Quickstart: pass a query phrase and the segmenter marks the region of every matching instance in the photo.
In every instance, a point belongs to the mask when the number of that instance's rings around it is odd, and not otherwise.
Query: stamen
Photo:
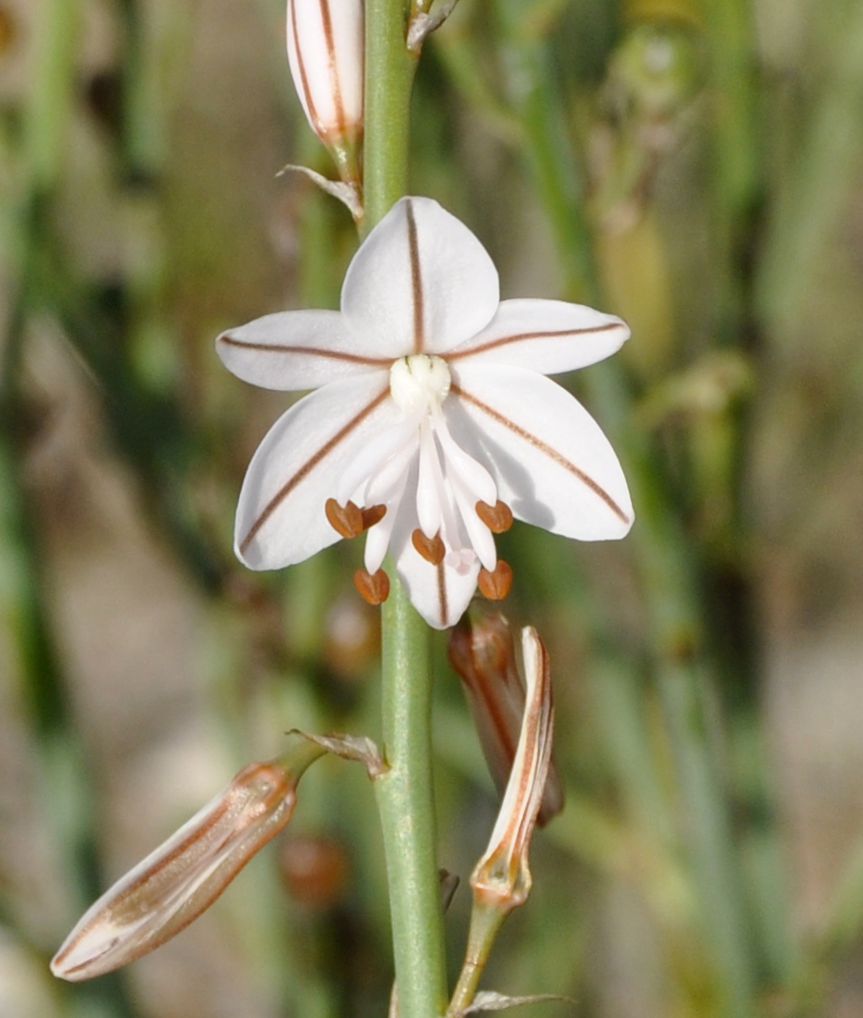
[[[513,579],[513,572],[508,563],[500,558],[493,572],[484,568],[480,570],[478,577],[478,586],[482,594],[490,600],[497,601],[505,599],[511,590]]]
[[[477,516],[494,533],[498,534],[507,532],[513,526],[513,513],[509,506],[499,499],[494,506],[482,501],[478,501],[475,508]]]
[[[354,584],[361,597],[372,606],[377,606],[386,601],[390,590],[390,582],[386,573],[380,569],[373,575],[363,569],[358,569],[354,575]]]
[[[346,539],[355,538],[379,522],[385,515],[387,510],[385,505],[379,504],[360,509],[353,501],[349,501],[342,507],[335,498],[329,498],[325,504],[325,511],[328,521],[340,536]]]
[[[365,528],[362,512],[357,505],[349,500],[343,507],[333,498],[328,498],[325,504],[325,513],[330,524],[339,535],[346,539],[351,539],[360,535]]]
[[[361,509],[363,530],[367,530],[379,522],[386,515],[387,509],[386,505],[377,504]]]
[[[433,538],[429,538],[418,528],[412,532],[412,542],[414,547],[421,556],[427,561],[433,565],[439,565],[444,559],[446,552],[444,544],[438,532]]]

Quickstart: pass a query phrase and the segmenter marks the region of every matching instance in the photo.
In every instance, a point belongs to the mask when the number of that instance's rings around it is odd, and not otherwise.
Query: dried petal
[[[526,626],[522,631],[522,650],[527,689],[524,715],[514,762],[497,820],[487,850],[472,873],[471,882],[477,904],[507,912],[523,903],[529,894],[531,879],[528,863],[528,850],[546,781],[551,756],[554,712],[547,652],[535,629]]]
[[[477,730],[483,754],[498,792],[503,796],[515,757],[525,706],[525,683],[519,671],[512,630],[507,620],[499,613],[461,624],[453,630],[449,645],[449,660],[462,681]],[[537,823],[542,827],[562,810],[564,799],[562,784],[552,755]]]

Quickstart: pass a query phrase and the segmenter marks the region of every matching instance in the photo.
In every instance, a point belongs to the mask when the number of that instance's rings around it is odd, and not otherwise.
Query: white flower
[[[594,420],[567,391],[543,376],[591,365],[615,352],[630,335],[625,322],[583,306],[550,300],[500,300],[497,270],[474,234],[430,198],[404,198],[369,235],[351,262],[342,288],[341,311],[292,311],[270,315],[220,335],[216,345],[223,362],[236,376],[267,389],[316,389],[285,412],[265,437],[248,468],[238,505],[235,546],[239,558],[252,569],[277,569],[303,560],[340,539],[367,531],[364,569],[357,586],[372,603],[383,600],[389,587],[381,567],[388,549],[416,609],[436,629],[453,625],[462,614],[478,584],[487,597],[505,597],[512,577],[508,565],[497,558],[493,534],[507,529],[514,517],[565,536],[585,540],[620,538],[628,532],[634,518],[626,482],[614,451]]]

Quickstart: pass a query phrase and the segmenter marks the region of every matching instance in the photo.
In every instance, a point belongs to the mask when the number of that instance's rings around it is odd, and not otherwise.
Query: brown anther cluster
[[[436,534],[433,538],[429,538],[418,528],[412,532],[412,542],[414,547],[417,551],[425,560],[434,565],[439,565],[443,560],[445,556],[445,547],[439,534]]]
[[[371,574],[362,568],[354,573],[354,584],[361,597],[372,606],[378,606],[388,599],[390,588],[390,582],[386,573],[382,570],[378,570],[375,574]]]
[[[385,505],[378,504],[362,509],[362,521],[363,529],[366,530],[378,523],[386,514],[387,510]]]
[[[499,500],[493,507],[482,501],[478,501],[475,508],[479,518],[493,533],[498,534],[506,532],[513,526],[513,512],[507,504]]]
[[[361,509],[349,500],[345,506],[341,506],[334,498],[328,498],[325,504],[325,513],[330,524],[341,537],[348,539],[358,537],[363,531],[363,515]]]
[[[484,568],[480,570],[478,578],[478,586],[482,594],[490,600],[497,601],[505,599],[510,592],[513,581],[513,572],[509,564],[500,558],[493,572]]]
[[[328,498],[325,504],[325,513],[330,524],[339,535],[346,539],[351,539],[359,536],[365,531],[380,521],[386,515],[386,507],[382,505],[376,505],[362,509],[350,500],[342,507],[334,498]]]

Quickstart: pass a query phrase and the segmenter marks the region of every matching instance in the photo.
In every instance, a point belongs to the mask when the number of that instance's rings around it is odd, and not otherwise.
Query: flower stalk
[[[400,1018],[435,1018],[445,1011],[447,997],[444,938],[437,863],[431,759],[431,683],[428,628],[412,606],[400,581],[396,577],[382,613],[383,750],[390,771],[375,782],[386,860]],[[416,62],[406,49],[407,6],[404,0],[366,0],[366,42],[365,141],[364,162],[365,228],[370,231],[408,190],[409,114],[411,91]]]

